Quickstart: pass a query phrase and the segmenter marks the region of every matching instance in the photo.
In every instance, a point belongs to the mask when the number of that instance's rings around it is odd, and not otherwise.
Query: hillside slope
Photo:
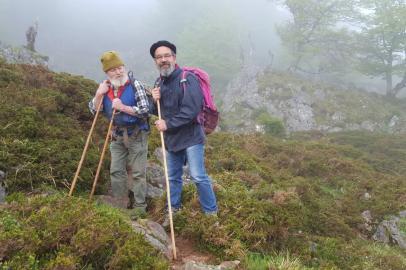
[[[186,184],[182,198],[184,208],[174,216],[176,234],[193,240],[219,260],[230,259],[242,260],[241,269],[406,269],[406,251],[395,244],[392,238],[386,245],[372,240],[378,226],[384,220],[406,209],[406,135],[373,134],[368,132],[340,132],[327,135],[318,132],[292,133],[289,140],[260,134],[242,135],[221,132],[208,136],[206,161],[209,173],[215,182],[215,189],[220,209],[218,218],[201,215],[195,186]],[[120,263],[133,263],[144,258],[147,265],[166,266],[160,259],[152,260],[149,249],[141,250],[132,247],[141,241],[123,225],[120,229],[120,238],[114,239],[112,220],[121,220],[121,213],[87,204],[83,200],[64,196],[30,197],[30,193],[53,188],[65,195],[77,165],[92,118],[87,108],[87,102],[97,85],[93,81],[67,74],[57,74],[40,67],[6,64],[3,60],[0,64],[0,170],[5,171],[10,196],[7,200],[15,202],[2,207],[0,213],[0,266],[14,264],[23,268],[37,265],[38,269],[50,269],[68,260],[79,269],[97,269],[101,265],[116,265],[111,254],[119,253]],[[78,187],[79,192],[88,193],[99,156],[100,138],[105,132],[107,122],[100,120]],[[165,197],[151,202],[148,218],[160,221],[165,203]],[[103,193],[108,187],[107,161],[98,192]],[[159,144],[159,135],[153,130],[150,140],[149,151],[153,152]],[[398,226],[402,236],[406,237],[406,218],[399,218]],[[68,246],[73,243],[80,247],[78,252]],[[363,215],[368,210],[371,219],[366,220]],[[125,249],[117,248],[120,243],[125,243]],[[78,223],[66,223],[66,220],[78,220]],[[83,231],[77,229],[82,226],[89,229]],[[10,238],[19,245],[11,245]],[[95,235],[85,234],[93,230]],[[126,242],[127,236],[134,240]]]

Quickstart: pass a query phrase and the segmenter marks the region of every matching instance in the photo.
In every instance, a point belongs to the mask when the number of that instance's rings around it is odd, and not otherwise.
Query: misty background
[[[251,65],[278,70],[294,72],[311,79],[324,80],[337,85],[357,87],[385,94],[385,82],[383,75],[370,72],[360,72],[359,63],[353,63],[354,47],[341,43],[353,36],[349,31],[359,32],[364,28],[366,20],[357,19],[355,15],[348,20],[350,8],[354,1],[330,0],[320,2],[316,1],[226,0],[222,1],[206,0],[189,1],[183,0],[140,0],[136,1],[124,0],[115,1],[97,0],[80,1],[76,0],[65,1],[45,0],[32,1],[28,0],[0,0],[0,41],[13,46],[21,46],[26,44],[25,31],[37,21],[39,26],[35,45],[36,51],[49,57],[49,68],[56,71],[61,71],[84,76],[100,82],[104,77],[99,60],[100,55],[107,50],[117,50],[121,55],[128,68],[134,71],[136,77],[142,81],[151,84],[158,75],[149,53],[149,46],[158,40],[167,39],[174,43],[178,49],[177,58],[179,65],[198,66],[207,70],[211,76],[216,92],[220,92],[245,66]],[[363,5],[359,6],[360,14],[371,14],[376,7],[369,5],[371,1],[363,0]],[[393,74],[393,86],[402,79],[403,69]],[[405,55],[401,53],[395,62],[404,69]],[[404,8],[405,1],[387,0],[382,2],[390,2]],[[300,38],[310,24],[311,35]],[[316,17],[320,14],[326,14],[326,18]],[[317,42],[318,38],[324,42]]]

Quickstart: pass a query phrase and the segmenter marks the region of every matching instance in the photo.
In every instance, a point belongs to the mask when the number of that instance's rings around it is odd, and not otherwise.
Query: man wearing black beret
[[[183,72],[181,68],[176,64],[176,46],[168,41],[162,40],[151,45],[150,54],[154,59],[156,66],[160,73],[160,77],[157,81],[156,87],[152,90],[152,94],[155,104],[159,99],[162,115],[162,119],[155,122],[156,127],[160,132],[164,132],[164,137],[167,153],[168,175],[170,184],[171,198],[171,206],[174,213],[181,208],[182,179],[183,171],[183,166],[187,160],[192,179],[196,185],[202,210],[206,215],[217,215],[218,208],[211,180],[206,172],[204,161],[204,151],[205,135],[202,125],[195,120],[202,108],[203,102],[203,95],[201,91],[198,79],[191,73],[187,72],[185,78],[186,80],[184,89],[181,84]]]

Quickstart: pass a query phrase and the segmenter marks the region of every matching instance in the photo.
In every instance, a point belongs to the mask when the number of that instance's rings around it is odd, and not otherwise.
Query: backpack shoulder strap
[[[134,92],[135,92],[136,88],[135,90],[135,79],[133,75],[133,73],[134,72],[130,71],[129,70],[128,75],[129,80]]]
[[[184,91],[186,90],[186,85],[187,79],[186,80],[187,73],[186,75],[187,71],[183,70],[182,70],[180,83]]]
[[[187,76],[190,75],[194,77],[196,77],[196,79],[198,79],[196,75],[191,72],[187,70],[182,70],[180,84],[181,84],[184,91],[186,90],[186,83],[188,80],[187,81]]]

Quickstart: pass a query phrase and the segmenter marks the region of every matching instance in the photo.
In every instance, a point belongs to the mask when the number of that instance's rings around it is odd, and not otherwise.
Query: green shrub
[[[167,263],[159,253],[147,243],[143,236],[133,231],[127,219],[117,210],[104,206],[97,206],[83,199],[58,195],[48,196],[39,196],[28,198],[18,203],[11,201],[9,205],[3,206],[0,213],[0,255],[3,267],[9,266],[13,269],[82,269],[86,267],[90,269],[167,269]]]
[[[274,136],[281,137],[285,135],[285,128],[282,120],[275,118],[271,116],[270,117],[268,113],[262,113],[257,117],[257,122],[263,126],[266,134],[269,134]]]

